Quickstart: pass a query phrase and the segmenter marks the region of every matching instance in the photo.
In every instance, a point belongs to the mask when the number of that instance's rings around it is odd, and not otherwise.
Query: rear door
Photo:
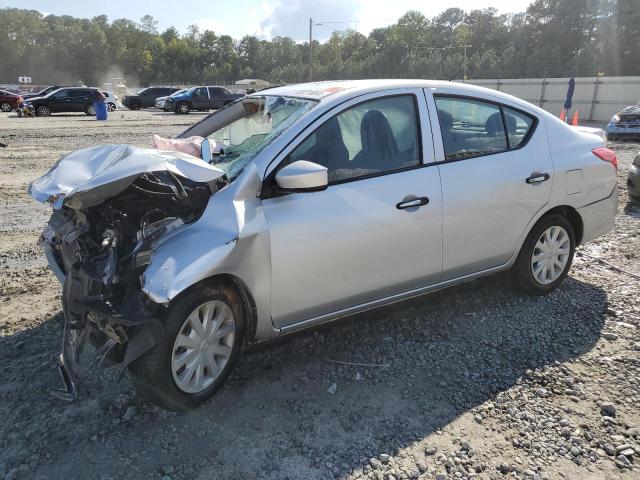
[[[69,96],[71,100],[69,104],[70,108],[70,111],[79,112],[83,112],[86,107],[90,102],[91,90],[87,89],[73,89],[69,91]]]
[[[328,168],[329,186],[325,191],[266,196],[262,202],[270,233],[272,281],[271,309],[274,324],[279,327],[332,314],[339,311],[436,283],[441,277],[442,230],[441,193],[438,167],[433,164],[433,146],[426,105],[421,89],[400,89],[359,97],[337,107],[310,126],[300,139],[277,159],[278,165],[265,181],[269,185],[278,169],[293,161],[306,160],[320,164]]]
[[[530,221],[549,201],[554,171],[543,126],[533,113],[510,107],[487,99],[459,96],[449,93],[433,94],[428,90],[427,100],[431,106],[432,123],[439,137],[436,142],[443,190],[443,280],[454,278],[503,265],[515,254],[521,237]]]

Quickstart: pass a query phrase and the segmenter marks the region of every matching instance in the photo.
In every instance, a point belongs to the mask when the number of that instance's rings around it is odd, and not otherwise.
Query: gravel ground
[[[149,144],[151,134],[174,135],[200,116],[125,111],[112,114],[108,122],[99,123],[83,115],[19,120],[0,113],[0,156],[0,357],[4,366],[0,375],[0,479],[213,479],[283,479],[366,478],[387,480],[413,478],[638,479],[640,451],[640,259],[640,207],[627,205],[626,174],[639,144],[613,143],[619,159],[620,204],[614,231],[579,250],[570,276],[556,292],[544,298],[530,298],[510,289],[505,274],[364,314],[251,351],[241,358],[232,377],[216,397],[191,414],[167,413],[136,399],[127,382],[114,371],[101,371],[88,364],[78,403],[66,404],[52,397],[48,391],[61,386],[53,360],[59,352],[61,337],[60,289],[35,242],[50,212],[25,195],[27,183],[69,150],[105,143]]]

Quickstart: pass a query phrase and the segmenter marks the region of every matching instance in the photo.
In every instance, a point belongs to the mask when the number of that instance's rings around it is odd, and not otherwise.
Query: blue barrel
[[[102,101],[98,102],[94,102],[94,106],[96,114],[96,120],[107,120],[107,111],[108,111],[106,102]]]

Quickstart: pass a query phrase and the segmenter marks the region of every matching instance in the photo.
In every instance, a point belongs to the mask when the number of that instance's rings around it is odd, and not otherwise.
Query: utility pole
[[[469,48],[473,46],[465,44],[464,47],[464,71],[463,82],[466,82],[467,78],[467,49],[469,46]]]
[[[312,33],[313,21],[311,17],[309,20],[309,80],[312,80],[312,64],[313,60],[312,53]]]

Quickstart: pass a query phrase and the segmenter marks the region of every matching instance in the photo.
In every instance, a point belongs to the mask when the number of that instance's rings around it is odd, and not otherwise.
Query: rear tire
[[[95,116],[96,114],[95,106],[92,104],[88,104],[90,105],[85,106],[85,114],[89,116]]]
[[[51,111],[48,106],[43,105],[36,107],[36,115],[40,117],[46,117],[51,115]]]
[[[2,102],[0,105],[0,110],[3,112],[11,112],[12,110],[12,105],[8,102]]]
[[[524,243],[514,266],[514,272],[517,282],[522,290],[533,295],[545,295],[557,288],[567,275],[572,263],[575,251],[575,232],[570,222],[563,216],[559,214],[551,214],[540,219],[530,232]]]
[[[139,396],[165,409],[177,411],[192,410],[213,396],[229,375],[235,363],[244,335],[245,324],[241,297],[236,290],[224,284],[216,283],[194,289],[174,300],[163,317],[164,329],[162,342],[134,362],[129,367],[130,379]],[[203,322],[197,326],[212,331],[207,334],[198,332],[199,328],[191,328],[194,321]],[[201,312],[210,312],[211,323],[206,323],[203,319],[207,315]],[[217,323],[226,327],[216,328],[218,316],[222,319]],[[218,350],[224,351],[225,356],[218,356]],[[192,369],[194,374],[189,374],[188,369]],[[193,340],[193,345],[186,345]]]

